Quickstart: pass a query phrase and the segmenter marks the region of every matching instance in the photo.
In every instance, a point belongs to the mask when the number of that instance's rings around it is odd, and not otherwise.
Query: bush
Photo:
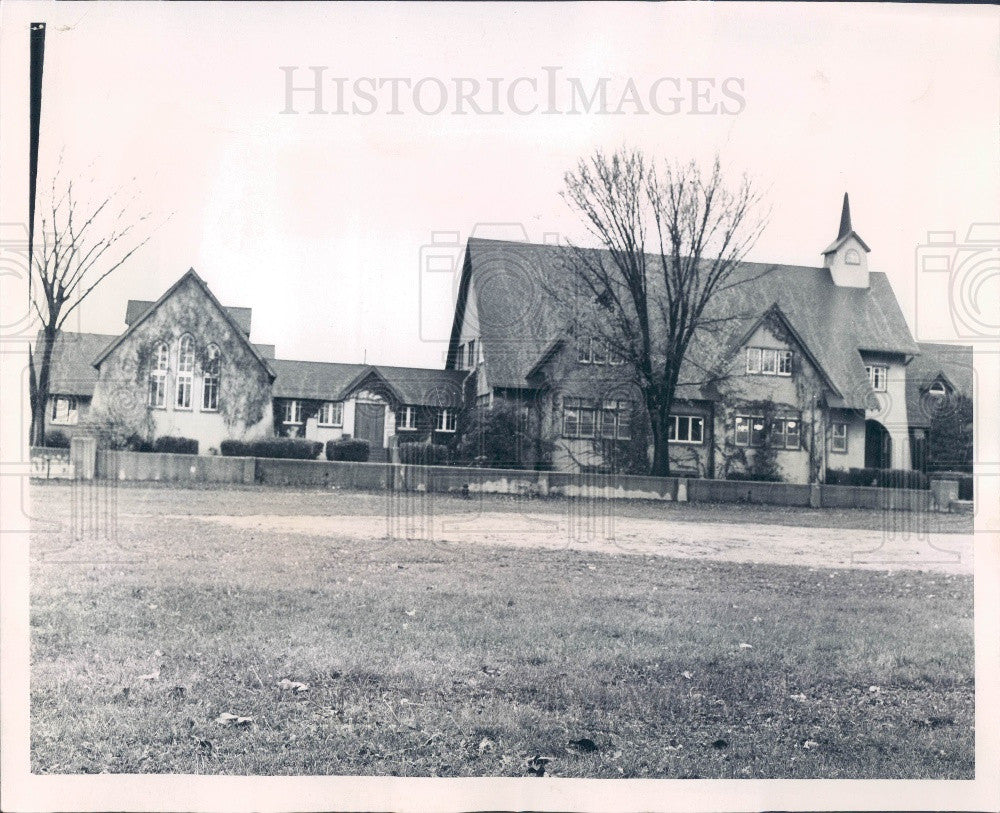
[[[325,454],[327,460],[334,461],[366,462],[369,458],[370,448],[368,441],[359,439],[329,440],[326,445]]]
[[[45,446],[51,448],[70,448],[70,438],[61,431],[58,431],[48,432],[45,435]]]
[[[958,479],[959,486],[958,493],[959,500],[965,500],[970,501],[974,499],[973,492],[973,477],[970,475],[964,475]]]
[[[869,487],[874,486],[879,473],[879,469],[869,468],[850,468],[848,472],[848,485],[853,485]]]
[[[414,442],[398,444],[400,463],[420,465],[447,465],[450,461],[450,451],[448,447],[442,444],[433,444]]]
[[[268,458],[311,460],[316,459],[322,450],[323,446],[322,442],[300,438],[275,438],[254,441],[248,444],[249,456]]]
[[[137,434],[132,434],[125,442],[124,448],[130,451],[139,452],[154,452],[154,444],[147,439]],[[197,453],[197,442],[195,442],[195,453]]]
[[[152,451],[159,453],[169,453],[194,455],[198,454],[199,443],[196,439],[174,436],[163,436],[156,439],[152,445]]]
[[[773,482],[782,482],[782,478],[778,475],[773,473],[758,473],[751,471],[731,471],[727,474],[725,479],[733,481]]]
[[[912,470],[892,469],[890,470],[880,470],[876,479],[876,485],[880,487],[902,489],[920,489],[925,490],[929,488],[929,482],[927,477],[923,472]]]
[[[245,441],[232,439],[227,439],[220,442],[220,455],[227,456],[248,457],[253,456],[250,448],[251,444]]]

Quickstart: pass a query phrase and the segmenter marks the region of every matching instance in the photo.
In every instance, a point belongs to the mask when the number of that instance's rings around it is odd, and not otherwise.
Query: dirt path
[[[311,536],[375,540],[387,537],[520,547],[585,550],[611,554],[654,555],[723,561],[802,565],[812,567],[857,568],[886,570],[913,569],[972,574],[973,535],[922,532],[919,514],[888,514],[886,528],[873,531],[794,527],[789,525],[700,522],[677,522],[606,515],[573,515],[490,513],[475,514],[446,514],[392,518],[365,516],[205,515],[198,519],[243,531],[299,533]]]

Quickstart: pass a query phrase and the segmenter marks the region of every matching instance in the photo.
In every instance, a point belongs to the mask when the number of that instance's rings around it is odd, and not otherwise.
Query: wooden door
[[[363,439],[368,441],[372,450],[382,449],[384,445],[385,415],[385,404],[357,402],[355,412],[355,438]]]

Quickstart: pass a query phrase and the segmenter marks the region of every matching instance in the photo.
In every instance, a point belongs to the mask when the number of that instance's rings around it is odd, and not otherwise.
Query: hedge
[[[225,440],[220,443],[220,453],[224,456],[233,456],[309,460],[317,458],[322,450],[323,446],[322,442],[298,438],[275,438],[251,441]]]
[[[918,471],[898,469],[885,470],[870,468],[852,468],[846,471],[834,469],[827,469],[825,483],[833,485],[845,485],[856,486],[913,489],[923,490],[929,488],[929,482],[926,475]]]
[[[45,435],[45,446],[51,448],[70,448],[70,438],[61,431],[58,431],[48,432]]]
[[[156,438],[152,445],[152,451],[159,453],[167,453],[197,455],[198,453],[199,443],[196,439],[174,436],[164,436]]]
[[[370,454],[370,446],[368,440],[356,439],[342,439],[327,441],[325,451],[327,461],[338,461],[367,462]]]
[[[780,476],[764,476],[755,474],[751,472],[739,471],[732,471],[727,474],[725,479],[732,481],[772,482],[783,482]]]
[[[398,449],[400,462],[405,464],[426,465],[447,465],[450,461],[450,451],[448,447],[442,444],[432,444],[417,442],[399,443]]]

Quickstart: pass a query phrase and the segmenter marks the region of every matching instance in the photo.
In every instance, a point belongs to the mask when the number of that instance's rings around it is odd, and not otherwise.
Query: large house
[[[389,448],[410,439],[451,444],[470,414],[501,402],[515,405],[533,442],[524,462],[564,470],[605,470],[631,455],[645,459],[648,448],[642,404],[628,367],[588,327],[561,281],[570,280],[576,251],[558,246],[470,238],[466,247],[446,366],[444,370],[277,359],[274,346],[251,342],[251,309],[223,306],[192,269],[155,301],[128,301],[121,335],[60,333],[54,347],[47,427],[70,434],[84,424],[111,423],[145,438],[174,434],[197,439],[203,453],[218,448],[222,440],[287,435],[326,440],[349,436],[369,440],[373,459],[387,459]],[[853,229],[846,194],[838,233],[817,267],[741,263],[731,286],[711,304],[722,326],[694,342],[683,371],[669,425],[672,471],[693,476],[721,477],[752,473],[765,447],[783,480],[802,483],[821,478],[826,469],[923,467],[927,433],[937,403],[957,393],[972,394],[971,348],[915,343],[885,274],[868,270],[868,246]]]

